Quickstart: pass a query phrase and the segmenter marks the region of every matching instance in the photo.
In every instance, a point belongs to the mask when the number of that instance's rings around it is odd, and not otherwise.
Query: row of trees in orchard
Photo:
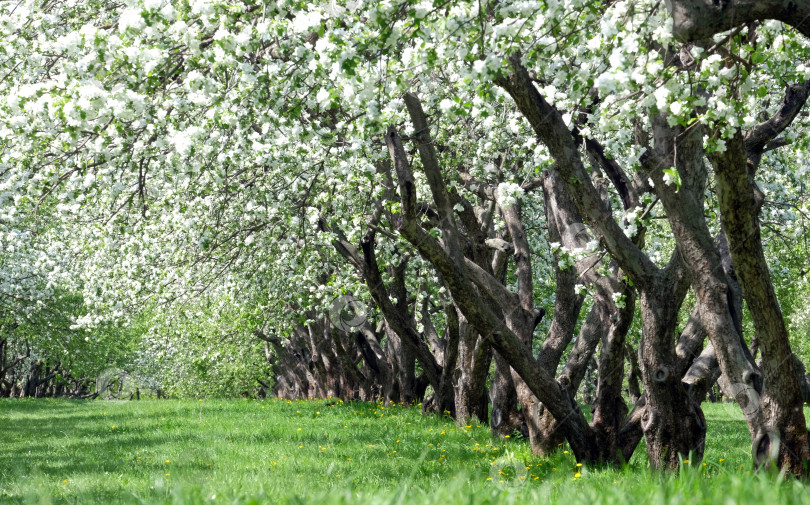
[[[798,2],[610,1],[587,0],[318,2],[130,1],[53,2],[0,5],[4,43],[0,51],[0,241],[18,244],[2,254],[0,319],[18,325],[54,302],[54,288],[82,297],[69,331],[84,335],[148,312],[156,317],[132,363],[193,390],[209,382],[232,394],[252,387],[286,397],[326,397],[421,403],[427,409],[490,422],[495,437],[525,426],[534,455],[546,455],[566,441],[580,463],[617,465],[631,457],[643,437],[652,466],[667,469],[702,458],[707,426],[700,406],[715,383],[741,404],[756,461],[805,476],[810,449],[803,411],[807,248],[804,176],[808,169],[805,107],[810,91],[810,13]],[[590,381],[588,418],[580,405],[580,391]]]

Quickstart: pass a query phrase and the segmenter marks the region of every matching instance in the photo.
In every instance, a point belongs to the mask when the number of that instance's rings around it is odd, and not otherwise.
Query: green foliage
[[[6,340],[9,351],[6,366],[19,355],[26,358],[15,365],[18,370],[27,370],[31,362],[38,361],[49,367],[58,366],[57,384],[66,385],[76,381],[85,383],[92,392],[94,382],[105,370],[120,369],[132,374],[135,351],[141,342],[141,338],[148,328],[149,310],[131,316],[127,322],[104,322],[92,328],[80,328],[75,326],[75,321],[88,313],[82,295],[56,288],[50,303],[38,305],[24,313],[22,317],[9,317],[4,321],[0,321],[0,338]]]
[[[266,358],[263,343],[251,334],[256,322],[253,314],[225,297],[200,296],[175,310],[167,307],[155,311],[149,316],[150,328],[144,334],[133,362],[134,368],[145,381],[161,387],[164,393],[174,397],[236,397],[246,394],[254,397],[261,380],[265,383],[272,382],[272,370]]]

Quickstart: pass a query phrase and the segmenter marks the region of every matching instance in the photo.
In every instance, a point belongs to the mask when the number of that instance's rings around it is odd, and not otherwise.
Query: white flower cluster
[[[612,299],[615,305],[619,308],[625,308],[626,306],[626,298],[623,294],[616,292],[612,294]]]
[[[549,244],[553,252],[559,254],[558,267],[562,269],[566,269],[573,266],[579,261],[596,252],[600,249],[599,241],[595,239],[591,239],[584,247],[579,247],[570,249],[557,242],[553,242]]]
[[[642,207],[636,207],[624,213],[619,225],[627,237],[631,238],[638,233],[639,226],[643,226],[644,224],[641,218],[643,214],[644,210]]]
[[[523,190],[519,184],[506,182],[498,185],[497,192],[497,201],[502,208],[507,208],[517,204],[524,194]]]
[[[291,322],[287,309],[272,307],[282,300],[303,308],[322,306],[337,288],[310,290],[312,281],[336,269],[329,235],[312,233],[321,209],[356,243],[367,228],[368,202],[387,191],[376,163],[389,157],[377,140],[388,124],[409,124],[401,95],[411,89],[421,95],[445,162],[463,165],[477,180],[494,180],[500,172],[490,160],[509,152],[508,178],[519,182],[550,166],[554,159],[504,92],[491,82],[507,54],[522,52],[544,98],[562,111],[590,110],[581,134],[602,142],[610,156],[627,169],[636,166],[642,150],[634,145],[634,127],[650,128],[647,110],[654,107],[685,124],[705,105],[707,112],[699,118],[708,127],[750,128],[761,112],[773,114],[780,100],[763,100],[783,91],[783,83],[810,77],[810,71],[795,54],[806,42],[770,21],[757,29],[758,46],[769,48],[767,66],[749,74],[719,55],[692,51],[698,64],[687,72],[672,73],[663,62],[674,46],[668,14],[652,2],[617,1],[596,13],[581,0],[522,0],[499,3],[497,17],[479,16],[479,2],[415,2],[406,15],[395,1],[334,3],[330,2],[269,3],[248,13],[239,3],[193,0],[177,11],[169,0],[127,0],[120,4],[105,2],[86,16],[67,1],[63,10],[36,12],[34,2],[0,4],[0,23],[5,51],[0,100],[0,295],[50,303],[54,290],[73,282],[84,287],[84,301],[98,308],[76,320],[80,326],[100,325],[99,313],[116,319],[122,307],[138,307],[145,298],[162,305],[204,291],[233,307],[232,322],[258,311],[281,327]],[[576,229],[576,242],[562,235],[572,251],[554,243],[560,267],[568,267],[600,247]],[[527,221],[540,215],[517,183],[499,184],[495,198],[504,209],[522,202]],[[614,216],[630,237],[641,228],[641,209]],[[409,246],[379,236],[378,255],[391,259]],[[45,194],[37,215],[40,227],[59,223],[59,233],[33,232],[31,207]],[[707,149],[725,150],[723,136],[707,135]],[[401,58],[369,58],[373,54],[387,54],[402,47]],[[693,78],[706,88],[706,97],[694,94]],[[593,84],[599,89],[599,104],[587,95]],[[791,220],[792,212],[781,210],[773,218]],[[417,172],[418,192],[427,193],[425,182]],[[398,214],[400,203],[388,201],[385,207]],[[795,152],[806,159],[804,144],[797,141]],[[675,171],[663,183],[678,185]],[[785,135],[787,141],[802,131],[799,127]],[[212,329],[230,323],[211,320]],[[346,290],[356,291],[347,275]],[[747,62],[748,49],[738,50]]]

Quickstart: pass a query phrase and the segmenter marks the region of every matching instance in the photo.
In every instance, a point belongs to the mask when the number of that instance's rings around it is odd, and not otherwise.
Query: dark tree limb
[[[778,20],[793,27],[805,36],[810,37],[810,3],[803,0],[686,0],[665,0],[673,21],[673,32],[676,38],[683,41],[695,41],[709,38],[716,34],[729,30],[739,25],[759,20],[770,19]]]
[[[385,138],[396,172],[399,185],[403,219],[398,229],[438,271],[448,288],[455,302],[464,315],[507,361],[525,382],[531,390],[563,424],[563,429],[576,457],[582,460],[590,460],[595,457],[591,432],[583,415],[556,381],[538,366],[530,351],[478,295],[468,277],[459,246],[458,235],[452,220],[447,192],[428,134],[426,120],[416,97],[408,94],[405,99],[418,135],[416,139],[431,192],[436,202],[443,229],[443,245],[420,228],[416,220],[416,187],[401,139],[394,128],[390,128]]]

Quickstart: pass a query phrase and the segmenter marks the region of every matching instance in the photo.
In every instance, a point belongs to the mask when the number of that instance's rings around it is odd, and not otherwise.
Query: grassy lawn
[[[129,402],[77,402],[53,400],[0,400],[0,503],[238,503],[319,503],[462,504],[561,503],[566,505],[602,503],[657,504],[810,503],[810,490],[803,484],[763,473],[751,475],[749,436],[742,418],[733,405],[704,405],[709,428],[705,465],[684,468],[678,477],[649,472],[645,452],[640,447],[630,464],[622,469],[577,467],[567,450],[548,460],[532,459],[525,441],[510,438],[494,444],[486,427],[475,425],[459,428],[449,419],[421,416],[418,408],[391,407],[372,404],[343,404],[324,401],[172,400]]]

